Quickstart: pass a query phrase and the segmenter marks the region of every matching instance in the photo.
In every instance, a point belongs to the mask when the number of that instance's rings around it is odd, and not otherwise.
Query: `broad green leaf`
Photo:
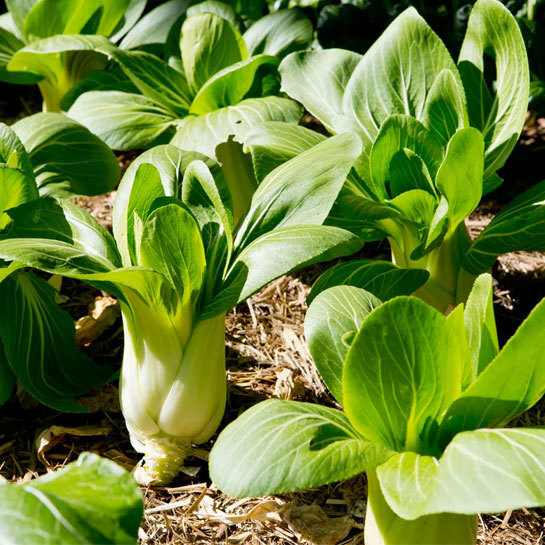
[[[362,246],[358,238],[346,231],[337,228],[318,225],[304,225],[279,228],[262,235],[247,246],[235,260],[217,296],[203,311],[203,317],[212,317],[244,300],[268,283],[282,275],[317,262],[326,261],[354,253]]]
[[[367,316],[382,303],[370,292],[351,286],[335,286],[319,294],[310,306],[305,317],[305,333],[306,341],[315,364],[325,384],[341,405],[343,401],[342,372],[345,359],[353,339]]]
[[[32,74],[27,74],[24,72],[11,72],[7,70],[7,65],[10,61],[12,57],[16,52],[24,47],[24,43],[16,36],[8,30],[0,27],[0,81],[17,84],[29,84],[36,83],[41,80],[41,76],[36,76]]]
[[[116,43],[123,38],[126,34],[140,19],[146,7],[147,0],[130,0],[121,20],[117,25],[110,36],[110,40],[114,43]]]
[[[157,146],[142,154],[132,162],[122,179],[117,191],[113,209],[113,232],[125,266],[131,265],[133,261],[129,252],[129,247],[132,243],[131,225],[134,220],[133,211],[137,211],[141,218],[145,218],[149,211],[149,205],[157,198],[163,196],[175,196],[181,199],[183,174],[188,165],[195,159],[203,159],[199,154],[184,152],[173,146]],[[143,164],[150,164],[149,170],[140,172],[141,177],[137,182],[136,178]],[[162,191],[157,187],[154,174],[158,172],[162,186]]]
[[[365,440],[353,429],[345,415],[340,411],[318,405],[270,399],[258,404],[247,411],[221,433],[212,450],[210,458],[210,472],[214,484],[224,492],[236,497],[257,496],[299,490],[349,478],[388,458],[388,452]]]
[[[257,180],[261,182],[267,175],[277,167],[296,156],[325,140],[326,137],[317,132],[295,124],[270,121],[261,124],[250,131],[244,141],[245,147],[250,151]]]
[[[36,545],[63,545],[108,543],[121,545],[136,544],[138,529],[143,513],[142,495],[132,475],[113,462],[85,452],[77,460],[64,468],[23,484],[4,484],[0,486],[0,539],[6,543],[32,543]],[[12,511],[17,505],[17,517]]]
[[[345,361],[343,379],[343,405],[351,422],[362,435],[396,451],[409,450],[420,452],[432,452],[436,431],[443,413],[460,394],[464,354],[456,336],[447,325],[446,317],[418,298],[399,297],[383,304],[368,316],[352,344]]]
[[[204,115],[186,117],[178,126],[178,130],[170,143],[182,149],[189,151],[196,151],[214,159],[216,146],[221,143],[227,141],[230,135],[234,135],[236,141],[243,142],[248,131],[266,121],[282,121],[296,124],[300,119],[302,112],[301,107],[292,100],[270,96],[263,98],[254,98],[246,99],[236,105],[226,107]]]
[[[311,21],[299,10],[294,9],[276,11],[261,18],[246,31],[243,36],[248,52],[248,56],[253,56],[259,54],[273,55],[281,59],[291,52],[308,48],[313,40],[313,29]]]
[[[59,308],[55,301],[55,290],[45,281],[30,273],[15,273],[0,284],[0,304],[2,308],[11,310],[1,313],[0,319],[0,335],[10,367],[25,389],[36,399],[42,403],[57,410],[72,412],[87,412],[85,408],[77,404],[74,398],[89,391],[92,387],[101,385],[111,377],[113,369],[108,366],[98,365],[80,351],[75,341],[75,330],[73,320],[69,314]]]
[[[404,167],[402,175],[406,176],[406,164],[398,162],[392,164],[392,160],[398,152],[407,149],[415,153],[423,162],[432,179],[434,179],[440,164],[442,156],[441,149],[428,129],[414,118],[406,115],[392,115],[383,123],[377,135],[370,154],[371,189],[379,198],[387,199],[398,195],[389,195],[387,188],[387,183],[391,176],[393,168]],[[417,186],[410,189],[419,189]]]
[[[394,153],[390,160],[389,177],[386,183],[386,188],[391,196],[395,197],[401,194],[414,189],[418,189],[426,191],[432,195],[436,194],[434,185],[432,181],[427,167],[418,154],[408,148],[404,148]]]
[[[206,13],[214,14],[226,20],[235,28],[240,29],[240,20],[233,7],[223,0],[205,0],[196,3],[187,9],[187,16],[188,18],[199,14]]]
[[[11,221],[9,215],[4,212],[9,209],[38,198],[36,186],[34,181],[27,178],[20,170],[3,165],[0,165],[0,230],[6,227]]]
[[[138,23],[128,32],[120,43],[120,47],[125,50],[134,49],[153,44],[163,44],[166,42],[170,29],[177,19],[184,14],[189,4],[189,0],[170,0],[161,4],[139,19]]]
[[[539,428],[514,429],[485,429],[458,434],[449,445],[439,460],[429,456],[420,456],[412,451],[398,454],[376,469],[383,494],[392,509],[401,517],[411,520],[429,514],[446,512],[463,514],[494,513],[525,507],[536,507],[545,504],[545,485],[543,480],[545,449],[545,429]]]
[[[68,261],[72,259],[83,264],[88,263],[91,267],[90,272],[101,272],[114,269],[122,263],[114,240],[110,233],[95,220],[92,216],[76,205],[66,201],[59,203],[51,199],[43,198],[19,206],[9,212],[12,222],[5,236],[4,244],[17,252],[17,243],[6,238],[17,238],[22,253],[36,256],[39,262],[42,255],[45,259],[47,252],[38,245],[32,247],[32,239],[43,239],[45,247],[55,248],[59,259],[63,259],[63,248],[65,244],[73,248],[65,257]],[[57,240],[61,246],[54,246]],[[5,259],[18,259],[9,256]],[[34,266],[23,259],[30,266]]]
[[[14,23],[21,33],[22,34],[23,30],[24,22],[27,15],[34,5],[38,3],[41,0],[5,0],[6,5],[13,19]]]
[[[324,221],[361,150],[359,139],[354,134],[345,134],[330,138],[280,166],[268,175],[258,187],[253,197],[250,209],[239,230],[235,245],[240,248],[273,229],[297,225],[319,225]],[[334,158],[334,162],[324,161],[324,157]]]
[[[190,107],[190,113],[195,115],[204,114],[228,106],[237,104],[243,99],[250,89],[261,67],[268,65],[274,67],[279,63],[278,58],[267,55],[258,55],[233,64],[221,70],[212,76],[202,86],[196,95]]]
[[[68,115],[83,125],[100,138],[111,148],[117,150],[145,149],[161,143],[166,143],[172,138],[174,131],[175,117],[172,112],[157,102],[140,95],[115,91],[94,91],[82,94],[69,110]]]
[[[491,275],[487,274],[477,278],[465,306],[465,327],[471,352],[473,368],[473,380],[479,375],[494,358],[499,350],[499,346],[493,308],[493,288]]]
[[[190,90],[195,94],[207,80],[221,70],[246,58],[247,54],[245,45],[241,35],[228,21],[219,16],[209,12],[204,12],[187,18],[182,26],[180,47],[183,64]]]
[[[529,76],[528,63],[524,41],[516,21],[507,8],[495,0],[478,0],[472,10],[468,23],[468,27],[461,50],[458,65],[465,89],[470,124],[480,130],[484,137],[486,154],[484,174],[486,178],[495,173],[505,162],[512,150],[519,136],[525,121],[529,95]],[[490,55],[495,62],[496,73],[492,93],[484,78],[485,66],[484,55]]]
[[[205,254],[198,224],[190,213],[180,206],[173,204],[158,208],[152,212],[145,223],[140,246],[141,264],[162,273],[170,282],[173,288],[178,292],[182,305],[194,300],[198,295],[203,282],[206,264],[205,259]]]
[[[330,133],[339,133],[351,128],[350,123],[343,108],[343,99],[346,87],[353,72],[362,58],[360,54],[340,49],[331,49],[320,51],[306,51],[293,53],[284,59],[279,68],[282,79],[282,89],[294,99],[303,104],[308,111],[320,120]]]
[[[499,353],[482,371],[475,380],[452,405],[449,409],[442,424],[443,440],[447,440],[457,432],[487,427],[501,427],[537,403],[545,393],[545,340],[542,334],[543,321],[545,317],[545,301],[541,301],[531,313]]]
[[[545,179],[517,197],[498,213],[473,242],[463,259],[462,266],[473,274],[479,274],[490,269],[499,255],[514,251],[545,251]]]
[[[1,339],[0,340],[0,407],[10,398],[16,383],[16,378],[9,366]]]
[[[473,128],[466,128],[459,131],[452,137],[448,144],[445,157],[437,173],[436,182],[437,188],[446,199],[448,203],[448,215],[450,219],[450,226],[451,232],[472,213],[479,203],[482,195],[483,171],[483,158],[484,146],[481,133]]]
[[[446,146],[449,141],[458,130],[468,126],[469,122],[466,108],[465,97],[463,89],[455,75],[451,70],[445,69],[440,72],[432,86],[426,99],[423,115],[423,124],[429,129],[436,139],[442,146]]]
[[[363,289],[373,294],[382,301],[386,301],[394,297],[402,295],[410,295],[423,285],[427,280],[430,274],[424,269],[408,269],[400,268],[390,262],[377,260],[362,259],[348,261],[331,267],[316,280],[307,299],[309,305],[318,294],[331,287],[342,285],[352,286]]]
[[[446,69],[457,75],[457,69],[446,47],[412,6],[399,15],[367,52],[354,71],[346,88],[343,101],[343,112],[355,125],[362,139],[364,151],[359,171],[365,180],[368,169],[368,158],[371,146],[385,120],[392,115],[402,114],[423,122],[426,101],[434,82],[442,70]]]
[[[172,68],[161,59],[152,54],[140,51],[126,51],[116,48],[111,51],[111,58],[118,63],[127,76],[145,97],[157,102],[177,116],[182,117],[187,114],[191,103],[192,97],[188,87],[188,83],[184,75]]]
[[[22,119],[12,126],[13,131],[17,134],[27,151],[34,170],[41,195],[52,194],[66,196],[72,196],[76,194],[93,195],[103,194],[111,190],[118,181],[120,169],[117,159],[108,147],[85,127],[60,114],[52,113],[40,113]]]

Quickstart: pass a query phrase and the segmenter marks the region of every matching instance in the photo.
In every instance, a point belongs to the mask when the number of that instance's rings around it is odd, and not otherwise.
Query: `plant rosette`
[[[120,385],[121,404],[134,448],[145,456],[137,476],[143,484],[168,483],[179,470],[190,444],[208,441],[219,425],[225,406],[225,313],[275,278],[301,267],[353,253],[361,247],[361,241],[349,231],[322,225],[361,149],[357,136],[339,135],[282,165],[257,185],[237,143],[225,142],[217,151],[223,159],[223,168],[197,154],[182,151],[173,146],[163,146],[147,151],[132,163],[119,186],[113,211],[113,236],[84,211],[69,202],[40,199],[7,211],[11,222],[0,240],[0,257],[52,273],[79,279],[119,297],[123,318],[125,343]],[[337,157],[334,167],[319,160],[324,154]]]
[[[479,204],[481,198],[503,182],[496,172],[510,155],[524,125],[529,97],[529,70],[524,42],[516,20],[498,0],[478,0],[473,6],[457,64],[446,46],[413,7],[403,11],[364,55],[339,49],[293,52],[279,65],[283,90],[316,117],[331,134],[355,132],[362,141],[362,153],[326,223],[352,230],[365,241],[389,239],[392,260],[398,267],[428,270],[429,278],[416,294],[444,313],[458,304],[465,301],[478,274],[489,272],[498,256],[511,251],[545,251],[545,181],[520,194],[494,218],[475,240],[471,240],[464,222]],[[270,122],[249,132],[243,142],[254,157],[257,177],[265,175],[269,169],[324,140],[324,136],[302,127]]]
[[[365,539],[367,545],[447,545],[476,543],[477,514],[545,505],[545,429],[505,427],[540,400],[545,392],[545,341],[541,332],[545,318],[545,300],[540,302],[500,352],[492,310],[492,278],[485,274],[478,278],[466,304],[457,306],[447,317],[416,297],[396,297],[384,303],[364,290],[350,286],[336,286],[319,294],[310,307],[304,326],[310,350],[321,377],[345,411],[304,403],[268,399],[248,410],[221,433],[210,455],[210,469],[213,482],[224,492],[237,497],[268,495],[319,486],[367,472],[368,492]]]

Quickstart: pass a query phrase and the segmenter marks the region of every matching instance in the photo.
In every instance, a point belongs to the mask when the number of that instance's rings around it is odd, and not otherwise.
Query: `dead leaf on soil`
[[[239,524],[249,520],[258,521],[275,520],[280,522],[279,512],[283,505],[273,500],[267,500],[260,503],[244,514],[229,514],[214,508],[214,504],[206,501],[207,497],[200,501],[201,509],[194,514],[213,522],[220,522],[229,525]]]
[[[51,466],[45,456],[46,452],[64,440],[65,436],[69,435],[77,437],[98,436],[103,436],[107,435],[114,429],[113,426],[84,426],[77,428],[72,428],[54,425],[41,432],[36,439],[35,446],[38,458],[46,467]]]
[[[354,522],[351,517],[347,516],[335,517],[329,517],[321,507],[316,504],[308,505],[301,505],[287,504],[281,512],[282,519],[289,525],[290,529],[299,534],[302,538],[316,545],[335,545],[347,537],[350,531],[354,526]]]
[[[85,346],[89,344],[100,337],[107,329],[113,325],[120,315],[119,301],[112,297],[107,295],[96,298],[92,307],[90,310],[90,314],[79,319],[76,323],[76,341],[79,346]]]

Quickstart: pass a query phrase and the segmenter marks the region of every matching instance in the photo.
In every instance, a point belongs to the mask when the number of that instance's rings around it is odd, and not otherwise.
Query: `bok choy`
[[[466,299],[476,276],[489,270],[499,254],[517,250],[544,250],[545,208],[544,204],[545,183],[540,183],[519,196],[498,215],[474,241],[470,239],[464,220],[475,210],[483,196],[503,182],[496,172],[506,161],[515,144],[523,126],[527,110],[529,87],[528,61],[520,29],[511,13],[497,0],[478,0],[473,7],[457,65],[444,45],[413,7],[404,11],[364,55],[342,50],[294,52],[280,64],[283,89],[307,108],[331,133],[356,132],[362,141],[363,151],[328,222],[353,230],[364,240],[389,239],[393,262],[400,267],[426,269],[430,278],[417,294],[444,312]],[[258,177],[277,164],[320,142],[324,137],[303,128],[270,123],[255,129],[245,140],[259,168]]]
[[[77,278],[117,296],[121,303],[125,340],[120,389],[121,403],[133,446],[145,456],[136,478],[143,483],[167,483],[179,471],[191,443],[205,442],[213,435],[223,416],[226,389],[224,340],[225,312],[275,278],[302,266],[352,253],[362,245],[358,238],[344,229],[321,226],[362,148],[354,135],[339,135],[282,165],[252,189],[243,171],[203,161],[203,157],[168,145],[151,149],[134,161],[121,182],[114,207],[114,238],[93,219],[74,204],[41,199],[8,211],[12,223],[0,242],[0,257],[57,274]],[[318,160],[327,155],[336,157],[335,166]]]
[[[368,489],[365,525],[365,545],[475,545],[478,514],[545,505],[545,429],[518,426],[517,418],[541,399],[545,391],[545,341],[542,332],[545,315],[545,301],[541,301],[500,352],[492,309],[492,278],[485,274],[478,278],[466,304],[457,306],[447,317],[416,297],[397,297],[383,303],[369,292],[350,286],[337,286],[320,293],[310,306],[304,326],[311,353],[322,378],[345,411],[310,404],[270,399],[250,408],[220,434],[211,452],[210,467],[213,482],[223,491],[237,497],[282,493],[321,485],[366,472]]]

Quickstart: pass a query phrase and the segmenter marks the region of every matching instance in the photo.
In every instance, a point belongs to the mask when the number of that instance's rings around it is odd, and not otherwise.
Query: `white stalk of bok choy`
[[[125,340],[120,389],[121,403],[133,446],[145,456],[136,478],[142,483],[168,483],[178,472],[191,444],[208,441],[219,425],[225,407],[225,313],[273,279],[308,264],[349,254],[361,247],[361,240],[346,230],[322,225],[362,147],[354,135],[340,135],[278,167],[256,187],[255,181],[241,179],[252,174],[252,169],[222,168],[172,146],[157,147],[141,155],[128,170],[121,183],[114,207],[114,238],[90,216],[71,203],[41,199],[10,210],[11,223],[0,239],[0,257],[58,274],[80,279],[117,296],[121,301]],[[237,148],[232,142],[223,149],[224,164],[237,164],[225,158]],[[237,221],[233,221],[232,195],[237,195]],[[239,191],[238,185],[256,190]],[[323,162],[323,156],[334,160]]]

